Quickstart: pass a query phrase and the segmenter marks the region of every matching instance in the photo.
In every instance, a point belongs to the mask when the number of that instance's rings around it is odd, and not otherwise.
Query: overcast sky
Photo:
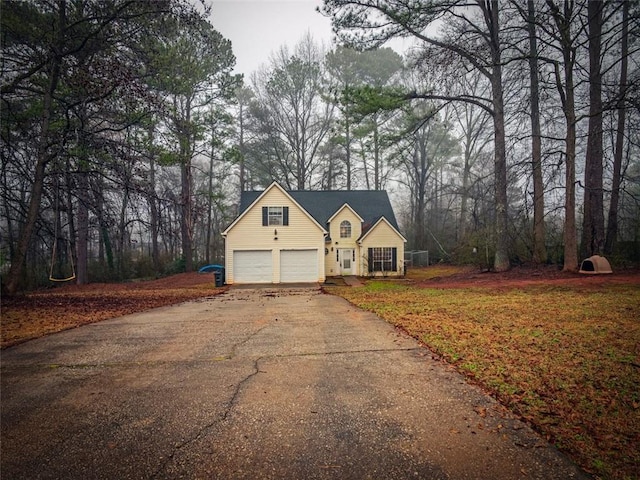
[[[285,44],[292,48],[308,30],[316,41],[330,46],[332,36],[330,19],[326,18],[316,11],[316,7],[322,4],[322,0],[212,0],[212,24],[226,38],[231,40],[233,52],[236,57],[235,73],[245,73],[245,81],[249,81],[250,74],[269,60],[270,55]]]

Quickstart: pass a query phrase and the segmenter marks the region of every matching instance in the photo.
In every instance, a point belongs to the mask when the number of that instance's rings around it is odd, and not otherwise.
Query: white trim
[[[330,225],[333,220],[345,207],[349,209],[359,220],[360,222],[364,221],[360,215],[347,203],[345,203],[328,219],[327,223]]]
[[[383,216],[373,225],[373,226],[368,229],[366,233],[361,236],[358,240],[358,243],[362,244],[361,243],[367,236],[370,232],[372,232],[383,220],[406,244],[407,240],[387,219]]]

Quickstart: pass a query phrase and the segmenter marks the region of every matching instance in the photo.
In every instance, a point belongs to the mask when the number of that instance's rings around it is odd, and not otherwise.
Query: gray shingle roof
[[[367,230],[383,216],[395,229],[399,231],[398,225],[386,191],[360,190],[353,190],[349,191],[288,191],[292,198],[302,206],[319,224],[326,228],[328,220],[346,203],[365,221],[363,230]],[[246,210],[264,191],[242,192],[240,204],[240,214]]]

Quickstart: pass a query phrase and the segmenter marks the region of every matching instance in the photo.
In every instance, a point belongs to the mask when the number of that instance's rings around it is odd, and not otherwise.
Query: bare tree
[[[421,105],[417,103],[400,119],[401,126],[396,143],[396,152],[394,156],[394,166],[403,174],[396,178],[410,189],[410,224],[407,229],[412,233],[409,237],[412,248],[419,249],[427,249],[427,232],[433,231],[433,225],[427,225],[427,207],[429,203],[437,212],[440,192],[438,186],[443,183],[439,175],[444,169],[444,165],[456,152],[457,143],[450,132],[450,126],[442,116],[440,110],[431,103],[425,102]]]
[[[584,203],[581,249],[584,257],[603,253],[605,240],[604,219],[603,164],[603,113],[602,90],[602,35],[604,2],[600,0],[588,0],[587,8],[588,16],[589,85],[588,135],[585,166]]]
[[[452,106],[452,122],[456,129],[462,134],[460,139],[462,152],[462,183],[460,187],[460,207],[458,233],[460,239],[464,239],[467,233],[469,221],[469,203],[471,192],[472,176],[472,170],[478,158],[491,143],[490,121],[491,117],[485,110],[471,103],[463,102],[454,102]],[[473,71],[458,78],[461,91],[470,93],[475,96],[484,96],[487,89],[486,79],[477,72]]]
[[[617,121],[612,180],[611,195],[609,206],[607,222],[607,227],[604,252],[610,255],[614,250],[618,234],[618,208],[620,196],[622,165],[624,153],[626,114],[627,107],[625,99],[628,86],[628,82],[629,28],[629,14],[630,2],[626,1],[623,4],[623,11],[621,41],[619,86],[618,97],[616,103],[617,117]]]
[[[248,108],[253,95],[252,90],[246,87],[238,87],[235,93],[238,110],[237,116],[238,134],[237,149],[238,147],[238,160],[239,174],[239,189],[241,193],[246,190],[247,177],[246,172],[246,146],[245,142],[246,122],[246,117],[248,113]]]
[[[538,52],[534,0],[527,0],[527,26],[529,38],[529,64],[530,86],[532,161],[534,218],[533,223],[533,261],[538,264],[547,262],[546,239],[544,217],[544,189],[542,167],[542,138],[540,120],[540,110],[538,62]]]
[[[256,128],[261,137],[261,144],[267,153],[261,156],[260,166],[266,177],[282,182],[290,188],[302,190],[310,188],[313,182],[315,172],[319,167],[319,151],[331,127],[333,105],[324,101],[322,91],[324,70],[322,53],[311,36],[307,34],[296,46],[292,54],[286,47],[282,47],[272,58],[269,67],[253,76],[253,87],[256,97],[253,113]]]
[[[178,21],[164,21],[164,37],[151,46],[155,54],[150,59],[150,70],[156,73],[155,87],[165,97],[164,112],[165,125],[175,141],[177,151],[170,143],[166,147],[174,162],[180,166],[181,184],[180,204],[181,208],[181,228],[182,250],[186,271],[193,271],[194,200],[193,181],[193,161],[199,148],[203,130],[210,121],[205,111],[215,97],[230,98],[238,80],[229,73],[236,62],[231,50],[231,43],[203,19],[194,19],[190,28],[184,29]]]
[[[345,42],[366,48],[382,45],[388,40],[399,36],[416,38],[424,44],[443,50],[465,62],[468,66],[481,72],[491,84],[491,98],[479,98],[468,95],[453,96],[431,92],[414,92],[406,98],[422,98],[434,100],[446,100],[467,101],[482,107],[493,116],[494,128],[495,223],[494,228],[496,250],[493,267],[497,272],[510,269],[507,238],[507,170],[503,86],[502,72],[503,64],[500,36],[499,0],[475,0],[472,10],[468,1],[400,2],[379,2],[372,0],[359,1],[349,0],[325,0],[323,12],[332,17],[334,27]],[[431,36],[428,26],[437,19],[451,20],[451,35],[442,37]]]
[[[565,213],[563,237],[564,249],[564,261],[563,270],[568,271],[575,271],[578,267],[578,258],[576,216],[576,135],[577,122],[574,72],[579,39],[582,34],[582,29],[572,27],[581,23],[577,20],[579,9],[572,0],[563,0],[560,6],[552,0],[547,0],[547,5],[550,11],[555,29],[546,31],[555,40],[555,44],[561,56],[562,62],[554,61],[555,84],[561,100],[566,126],[564,159],[565,169],[565,194],[564,205]]]

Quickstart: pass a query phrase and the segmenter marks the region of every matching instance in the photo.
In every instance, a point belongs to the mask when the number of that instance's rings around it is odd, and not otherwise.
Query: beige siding
[[[325,258],[325,272],[327,276],[333,276],[340,275],[340,268],[337,256],[337,249],[351,248],[355,249],[355,257],[357,260],[360,256],[357,240],[361,235],[362,227],[359,217],[349,208],[343,207],[335,217],[333,217],[329,226],[329,232],[331,240],[331,244],[326,244],[329,251]],[[340,238],[340,223],[345,220],[351,222],[351,238]],[[353,275],[360,275],[359,266],[361,262],[355,261],[353,266],[354,270]]]
[[[324,281],[324,235],[319,226],[284,193],[279,188],[273,187],[227,232],[226,240],[225,265],[226,280],[228,284],[233,284],[233,250],[272,250],[273,260],[273,283],[280,283],[280,250],[303,249],[318,249],[318,281]],[[262,206],[289,206],[289,226],[262,226]]]
[[[368,271],[368,248],[385,247],[397,248],[397,271],[394,275],[401,275],[404,271],[404,241],[393,228],[383,221],[377,224],[372,231],[368,233],[361,243],[360,268],[361,275],[371,275]],[[382,275],[379,271],[376,275]]]

